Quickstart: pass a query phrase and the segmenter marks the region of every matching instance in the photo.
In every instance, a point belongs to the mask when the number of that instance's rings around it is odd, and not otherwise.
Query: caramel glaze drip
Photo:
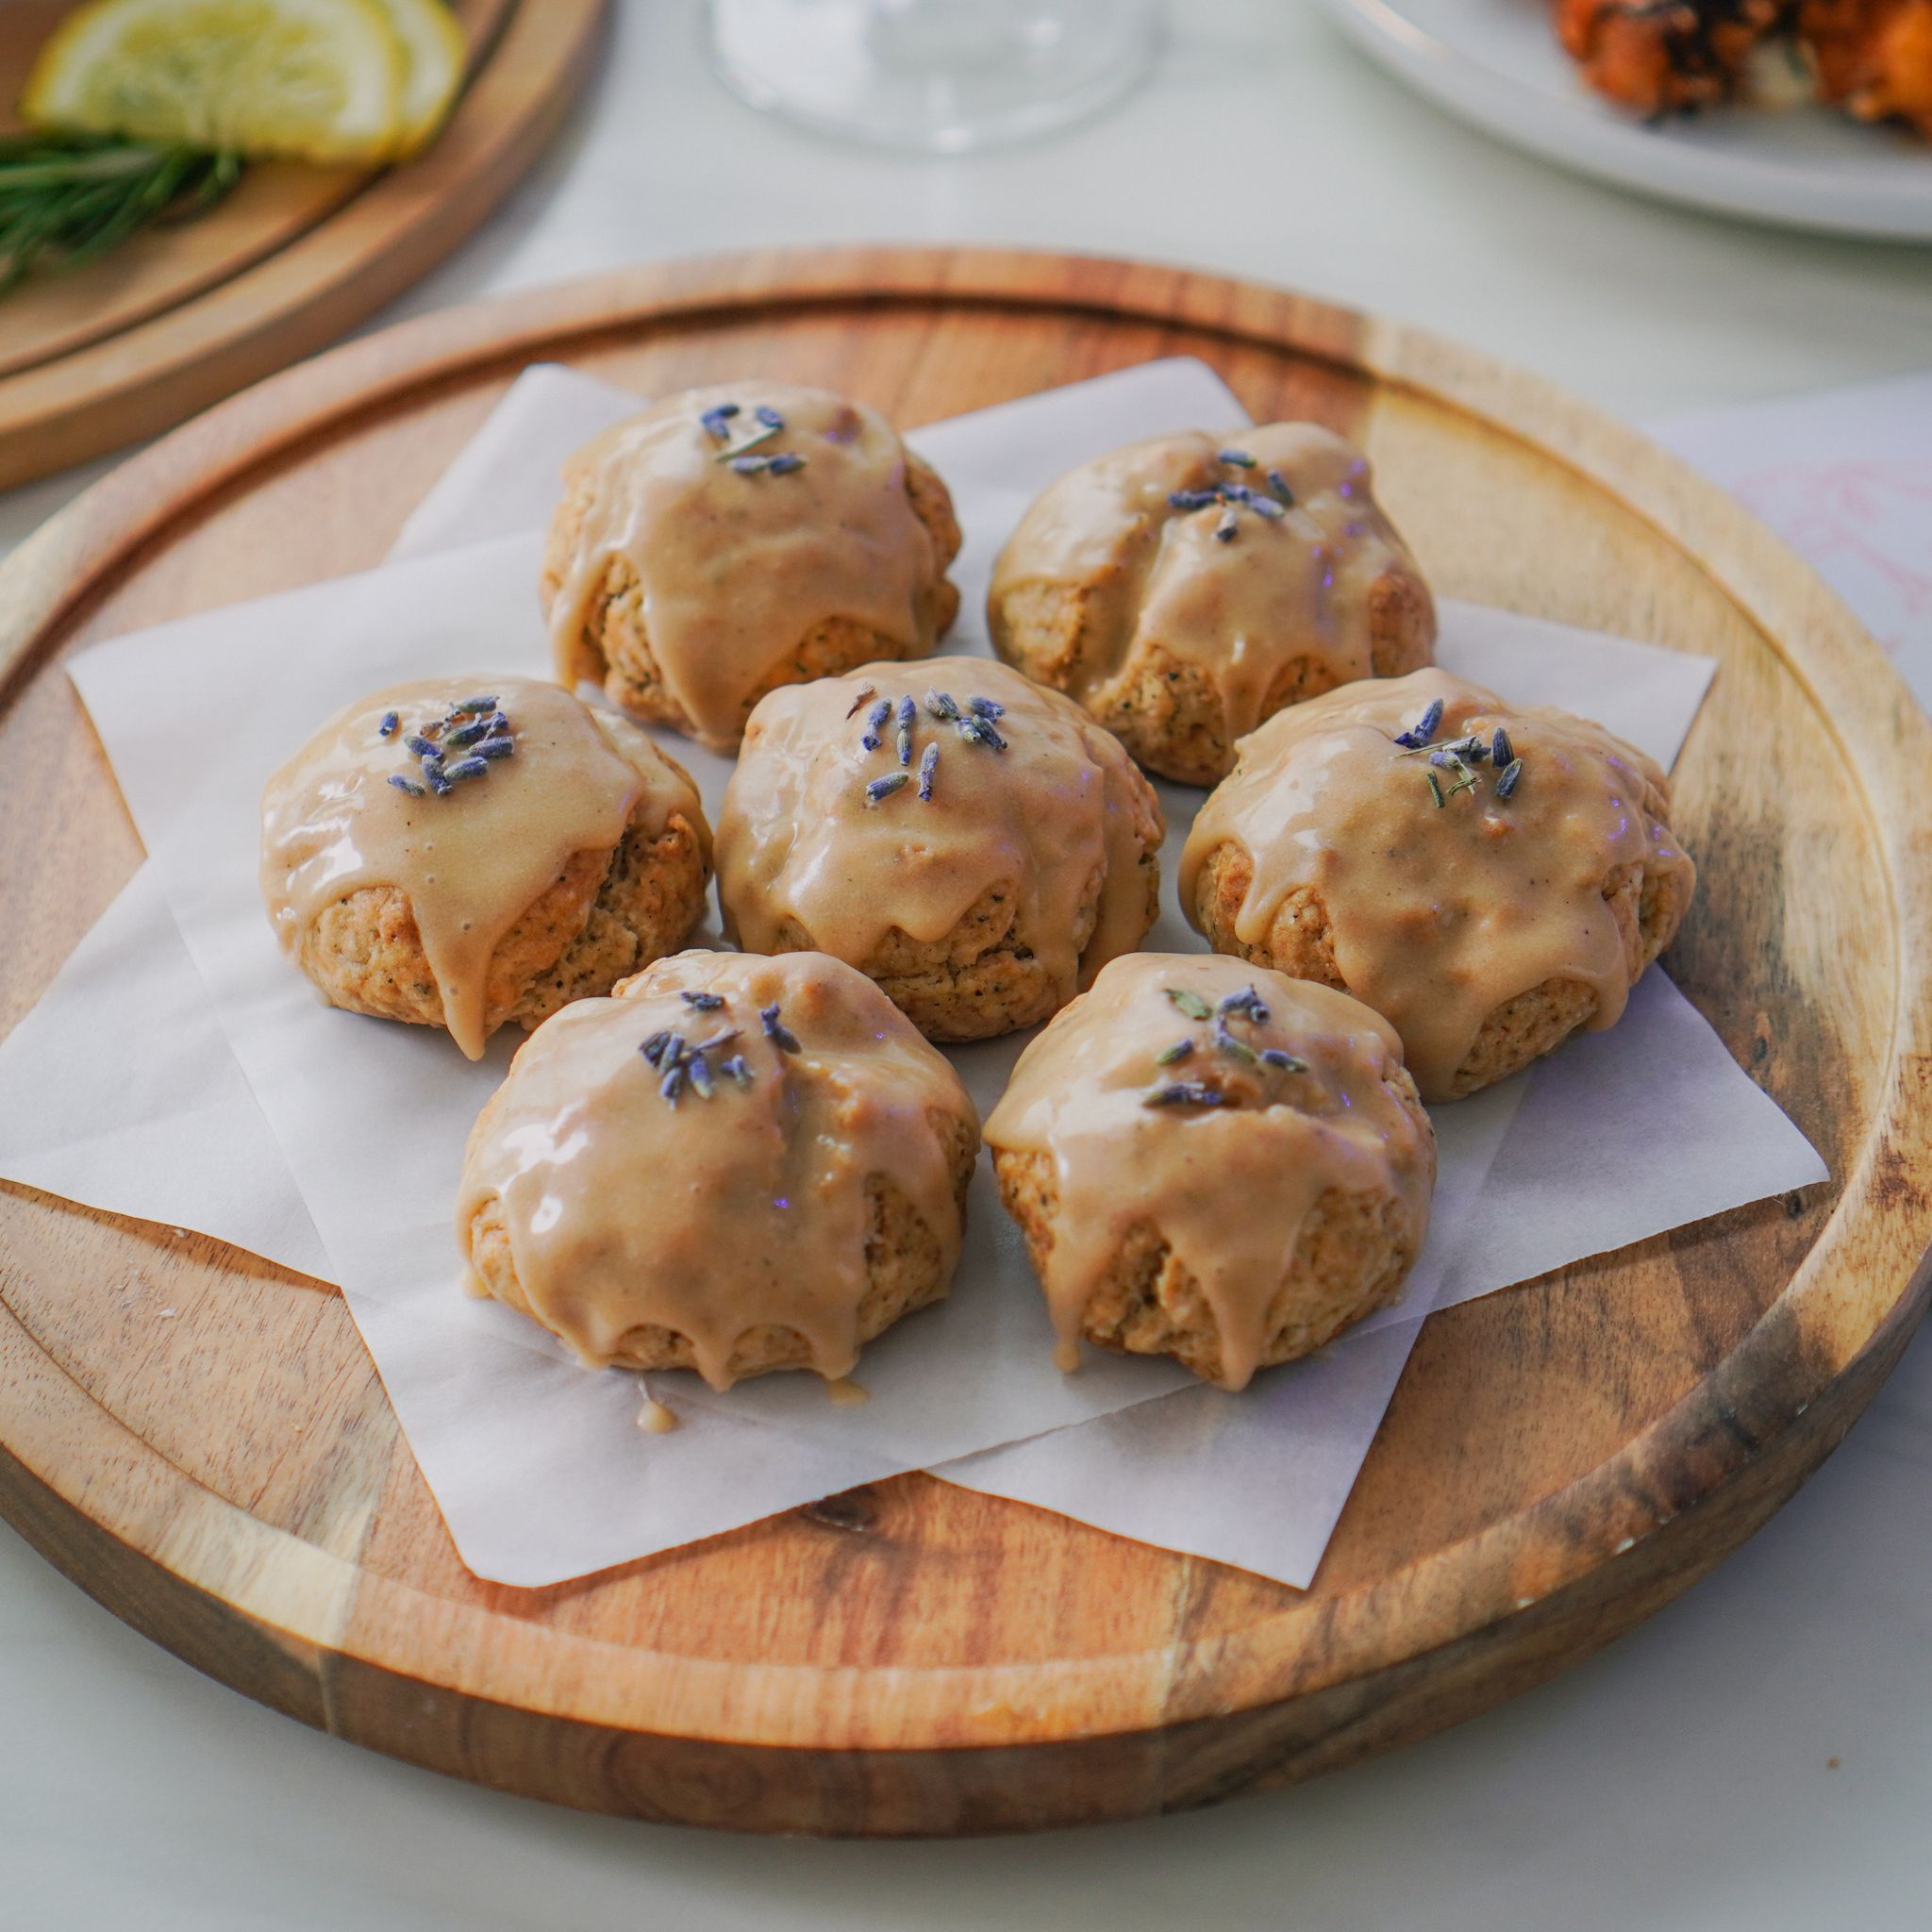
[[[1420,1251],[1435,1176],[1435,1144],[1424,1115],[1400,1096],[1401,1045],[1391,1026],[1349,995],[1217,955],[1134,955],[1114,961],[1027,1046],[984,1131],[990,1147],[1051,1157],[1059,1202],[1042,1283],[1064,1363],[1075,1357],[1084,1310],[1137,1224],[1152,1224],[1199,1286],[1216,1321],[1224,1388],[1241,1389],[1251,1379],[1268,1340],[1269,1315],[1307,1216],[1326,1191],[1392,1191],[1406,1206]],[[1254,1062],[1215,1044],[1216,1022],[1192,1020],[1167,996],[1172,988],[1214,1007],[1253,986],[1269,1015],[1262,1023],[1242,1012],[1220,1016],[1227,1033],[1253,1053],[1277,1048],[1302,1062],[1306,1072]],[[1174,1082],[1210,1083],[1231,1106],[1149,1106],[1147,1093]],[[1186,1059],[1162,1067],[1158,1058],[1184,1039],[1194,1042]]]
[[[1181,906],[1198,926],[1197,878],[1209,855],[1230,841],[1253,859],[1253,877],[1235,923],[1242,944],[1262,944],[1291,894],[1309,889],[1326,911],[1337,972],[1349,990],[1393,1024],[1424,1099],[1445,1099],[1487,1017],[1503,1003],[1556,978],[1583,983],[1595,992],[1592,1031],[1612,1025],[1626,1005],[1634,961],[1604,890],[1617,867],[1677,874],[1688,900],[1695,871],[1663,822],[1645,811],[1647,792],[1668,799],[1667,779],[1650,758],[1593,723],[1550,708],[1511,709],[1493,694],[1438,669],[1332,692],[1277,714],[1240,744],[1235,771],[1208,797],[1183,850]],[[1475,766],[1476,783],[1436,805],[1427,784],[1428,755],[1403,758],[1394,742],[1439,697],[1445,706],[1435,744],[1505,729],[1524,770],[1511,797],[1499,799],[1493,765]],[[1446,793],[1454,774],[1436,771]]]
[[[1307,655],[1326,668],[1328,684],[1372,676],[1369,593],[1377,577],[1397,567],[1422,581],[1408,552],[1372,497],[1370,463],[1351,443],[1312,423],[1278,423],[1215,437],[1195,431],[1138,442],[1066,474],[1037,499],[997,559],[988,607],[994,636],[1000,641],[1008,598],[1031,585],[1086,590],[1088,614],[1067,688],[1083,702],[1097,695],[1148,643],[1203,670],[1222,694],[1230,740],[1257,724],[1269,688],[1286,662]],[[1293,503],[1278,519],[1237,506],[1231,541],[1216,538],[1227,507],[1175,508],[1171,495],[1238,483],[1274,500],[1270,470],[1285,481]],[[1225,448],[1253,456],[1252,468],[1220,461]]]
[[[645,826],[654,838],[679,812],[704,839],[704,820],[694,790],[639,729],[543,681],[487,675],[470,681],[431,680],[392,687],[343,709],[270,779],[265,790],[261,879],[272,923],[285,953],[296,954],[303,935],[326,908],[366,886],[393,886],[407,896],[452,1037],[472,1060],[484,1052],[488,968],[500,941],[579,852],[614,850],[643,802]],[[404,741],[442,721],[452,707],[479,694],[494,694],[511,724],[516,751],[442,795],[410,796],[389,784],[391,774],[421,782],[422,771]],[[378,728],[391,710],[400,723],[387,739]]]
[[[941,569],[932,538],[911,508],[901,440],[879,413],[824,391],[759,381],[678,393],[606,432],[575,454],[565,470],[568,487],[589,486],[581,521],[548,612],[559,682],[603,681],[605,667],[586,636],[587,616],[614,558],[627,562],[641,586],[641,619],[661,678],[707,746],[726,750],[737,741],[742,705],[783,658],[815,626],[841,618],[861,625],[910,656],[924,656],[936,641]],[[735,401],[740,411],[724,423],[733,445],[758,431],[758,406],[774,408],[786,425],[749,454],[803,457],[804,465],[789,474],[737,474],[701,420],[706,410]]]
[[[1158,848],[1165,827],[1152,790],[1116,741],[1066,698],[988,658],[940,658],[917,664],[874,663],[842,677],[773,690],[755,708],[721,810],[718,836],[720,898],[729,934],[750,950],[773,950],[791,920],[823,951],[861,965],[894,928],[921,943],[941,940],[989,890],[1003,886],[1019,899],[1013,928],[1070,999],[1110,958],[1138,945],[1146,928],[1147,898],[1139,860]],[[926,691],[946,692],[962,711],[979,695],[1005,708],[993,726],[1008,748],[971,741],[925,706]],[[1083,949],[1075,946],[1075,914],[1096,877],[1101,877],[1097,919]],[[908,696],[915,706],[908,764],[898,762],[897,708]],[[873,751],[863,745],[870,717],[880,702],[892,708]],[[868,803],[868,786],[904,772],[908,782],[874,805]],[[938,746],[929,800],[918,796],[922,764],[929,747]]]
[[[809,1365],[829,1381],[847,1375],[858,1357],[858,1312],[867,1288],[868,1176],[884,1175],[905,1194],[954,1269],[963,1234],[952,1175],[933,1113],[973,1120],[972,1104],[953,1069],[861,974],[818,954],[777,958],[691,951],[659,961],[620,985],[614,996],[569,1005],[532,1033],[470,1138],[457,1215],[458,1242],[468,1259],[474,1216],[492,1195],[500,1198],[519,1285],[532,1315],[595,1367],[618,1359],[629,1332],[645,1324],[673,1330],[691,1341],[698,1371],[714,1389],[730,1386],[733,1346],[746,1331],[770,1324],[795,1331],[809,1346]],[[738,1038],[709,1059],[742,1055],[747,1081],[715,1071],[708,1099],[686,1085],[674,1107],[640,1046],[661,1030],[698,1042],[735,1028]],[[795,1053],[764,1031],[759,1010],[776,1003]],[[723,996],[724,1007],[700,1011],[680,996],[688,991]]]

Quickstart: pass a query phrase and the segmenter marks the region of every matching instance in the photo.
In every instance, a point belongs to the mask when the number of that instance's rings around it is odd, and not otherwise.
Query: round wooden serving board
[[[1634,434],[1541,384],[1424,335],[1274,291],[1135,264],[977,252],[840,251],[658,266],[413,322],[275,378],[165,440],[83,496],[0,570],[0,1028],[21,1016],[141,857],[112,779],[59,664],[73,644],[378,561],[403,518],[526,361],[557,358],[646,392],[757,371],[841,387],[910,425],[1165,354],[1203,357],[1258,417],[1315,416],[1367,444],[1388,503],[1441,591],[1721,656],[1723,671],[1678,768],[1676,822],[1703,882],[1669,971],[1825,1155],[1834,1179],[1431,1318],[1313,1588],[1307,1594],[914,1475],[596,1577],[537,1592],[482,1585],[460,1567],[341,1304],[324,1288],[180,1230],[123,1222],[21,1189],[0,1189],[0,1507],[55,1563],[130,1623],[228,1684],[331,1733],[491,1786],[635,1815],[768,1831],[960,1833],[1068,1824],[1195,1805],[1341,1765],[1474,1713],[1600,1646],[1687,1586],[1764,1521],[1830,1450],[1890,1369],[1926,1299],[1932,1108],[1932,733],[1875,647],[1807,569],[1718,491]]]
[[[496,205],[554,135],[593,56],[604,0],[449,0],[470,48],[470,71],[455,113],[429,150],[407,166],[380,173],[271,161],[250,166],[235,192],[200,219],[148,229],[99,262],[70,274],[40,274],[0,300],[0,488],[8,488],[154,433],[337,337],[442,259]],[[77,0],[0,0],[0,128],[46,38]]]

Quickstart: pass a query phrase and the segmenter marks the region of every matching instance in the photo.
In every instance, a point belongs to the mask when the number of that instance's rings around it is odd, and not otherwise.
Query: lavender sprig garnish
[[[759,1017],[765,1035],[773,1041],[783,1053],[797,1054],[803,1050],[797,1038],[782,1022],[780,1016],[780,1003],[774,1002],[759,1009]]]

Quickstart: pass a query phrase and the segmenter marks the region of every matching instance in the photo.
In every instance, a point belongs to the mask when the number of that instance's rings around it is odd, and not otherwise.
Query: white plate
[[[1824,108],[1804,107],[1783,112],[1743,108],[1648,126],[1592,94],[1557,42],[1549,0],[1320,0],[1338,25],[1370,58],[1462,120],[1566,166],[1657,196],[1755,220],[1874,238],[1932,241],[1932,146],[1890,128],[1862,125]]]

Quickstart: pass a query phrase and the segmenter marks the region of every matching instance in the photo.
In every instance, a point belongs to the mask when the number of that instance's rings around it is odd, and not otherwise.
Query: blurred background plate
[[[200,219],[144,230],[103,259],[69,274],[39,275],[0,301],[0,489],[24,482],[155,433],[335,339],[437,263],[496,207],[560,127],[595,50],[604,0],[452,0],[468,49],[468,74],[449,123],[423,156],[402,167],[375,173],[275,160],[251,164],[235,192]],[[11,109],[38,51],[75,0],[0,0],[0,132],[12,128]]]
[[[1932,241],[1932,146],[1894,129],[1860,125],[1826,108],[1738,109],[1651,126],[1591,94],[1557,41],[1549,0],[1320,0],[1337,25],[1371,59],[1456,116],[1523,148],[1581,172],[1648,194],[1752,220],[1869,238]]]

